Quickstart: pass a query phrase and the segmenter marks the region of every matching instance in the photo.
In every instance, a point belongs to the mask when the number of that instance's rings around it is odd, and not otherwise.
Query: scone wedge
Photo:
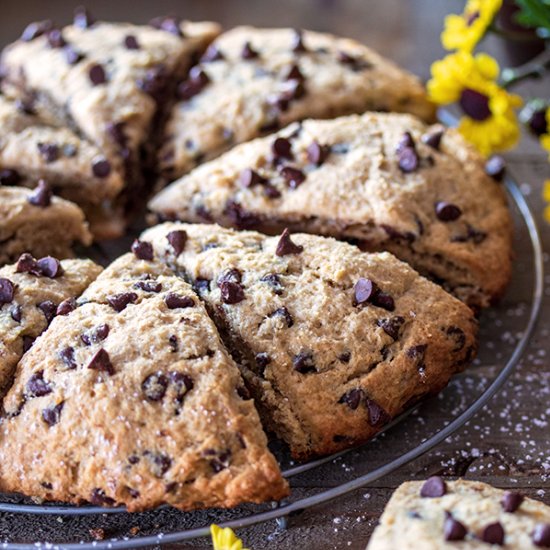
[[[388,250],[474,307],[485,307],[502,295],[510,278],[512,225],[503,187],[484,173],[484,161],[455,130],[425,124],[413,116],[401,114],[368,113],[329,121],[308,120],[288,127],[276,134],[238,146],[221,157],[196,169],[171,185],[151,200],[150,207],[159,219],[176,219],[195,222],[213,221],[226,226],[255,229],[272,234],[280,233],[283,228],[332,236],[355,243],[362,249],[372,251]]]
[[[231,507],[243,502],[260,502],[284,497],[289,490],[269,449],[252,400],[245,393],[239,370],[224,349],[215,328],[191,287],[157,262],[151,261],[148,248],[135,250],[140,259],[129,253],[111,264],[83,294],[72,311],[56,317],[18,365],[15,382],[4,401],[5,414],[0,431],[0,488],[50,500],[111,506],[124,503],[130,512],[147,509],[166,503],[185,510],[208,507]]]
[[[430,121],[434,116],[434,107],[427,99],[423,86],[417,78],[356,41],[310,31],[298,31],[286,28],[270,29],[243,26],[232,29],[218,37],[190,73],[189,78],[178,87],[180,102],[173,107],[165,132],[165,140],[158,156],[162,180],[169,181],[187,172],[197,164],[214,157],[231,147],[305,118],[327,118],[370,110],[410,112]]]
[[[443,388],[453,374],[464,369],[475,354],[477,321],[468,307],[388,253],[367,254],[349,244],[323,237],[301,234],[270,237],[251,231],[240,232],[213,225],[193,225],[166,223],[146,231],[140,240],[153,246],[156,256],[192,283],[204,301],[242,371],[267,426],[289,445],[293,456],[299,459],[330,453],[364,442],[373,436],[391,419],[420,399]]]
[[[393,550],[397,548],[405,550],[450,550],[459,548],[470,550],[505,547],[510,549],[533,550],[550,547],[550,508],[541,502],[525,497],[517,491],[504,491],[481,482],[464,480],[450,481],[435,476],[425,481],[411,481],[403,483],[393,494],[368,545],[368,550]]]

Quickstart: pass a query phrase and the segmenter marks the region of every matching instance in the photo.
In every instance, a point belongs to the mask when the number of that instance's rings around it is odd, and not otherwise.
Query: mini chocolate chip
[[[100,64],[93,64],[88,71],[88,75],[91,82],[93,86],[100,85],[106,83],[107,79],[105,71]]]
[[[435,202],[435,212],[438,219],[444,222],[448,222],[457,220],[462,214],[461,209],[457,206],[451,203],[443,201]]]
[[[268,353],[264,352],[260,352],[255,355],[255,359],[256,365],[260,371],[263,376],[264,371],[267,366],[271,361],[271,358]]]
[[[292,64],[287,71],[284,77],[285,80],[294,80],[303,81],[305,78],[297,64]]]
[[[44,180],[39,180],[37,185],[31,194],[27,196],[27,201],[31,204],[38,207],[43,208],[50,206],[53,193],[48,183]]]
[[[47,482],[40,482],[41,486],[48,490],[52,490],[53,489],[53,485],[51,483]]]
[[[15,305],[10,309],[10,313],[12,320],[19,323],[22,319],[22,307],[19,305]],[[0,304],[2,303],[1,300],[1,294],[0,297]],[[0,288],[1,286],[1,281],[0,283]]]
[[[380,426],[386,424],[391,419],[387,412],[374,400],[369,398],[365,398],[365,402],[369,415],[368,424],[374,427]]]
[[[140,78],[137,82],[138,87],[145,93],[149,95],[158,103],[165,99],[169,76],[166,68],[162,63],[147,70],[143,78]]]
[[[372,304],[376,306],[384,309],[391,312],[395,310],[395,303],[392,297],[388,294],[380,290],[374,295],[372,300]]]
[[[151,243],[146,241],[140,241],[139,239],[135,239],[131,247],[131,249],[137,259],[149,261],[153,261],[153,247]]]
[[[464,539],[467,533],[467,530],[463,524],[455,519],[450,515],[445,519],[444,526],[444,539],[447,541],[459,541]]]
[[[13,186],[19,184],[22,179],[20,175],[16,170],[10,169],[0,169],[0,185]]]
[[[218,473],[229,466],[231,457],[231,451],[228,449],[222,451],[218,451],[211,449],[206,449],[202,452],[202,456],[206,458],[210,458],[209,462],[211,466],[215,473]]]
[[[49,300],[46,300],[36,305],[41,310],[45,317],[49,325],[55,316],[57,308],[56,304]]]
[[[62,361],[66,366],[67,368],[72,370],[77,368],[77,364],[75,360],[74,354],[75,348],[68,346],[59,351],[59,356]]]
[[[176,335],[170,335],[168,340],[170,347],[171,347],[173,352],[179,351],[178,350],[178,340]]]
[[[152,467],[153,474],[157,477],[161,477],[171,468],[172,460],[168,456],[162,453],[158,453],[145,452],[146,456],[148,457]]]
[[[42,273],[38,266],[37,261],[28,253],[23,253],[19,258],[16,265],[16,273],[29,273],[38,276],[42,275]]]
[[[98,157],[92,160],[92,172],[95,177],[101,178],[105,178],[109,176],[111,172],[111,166],[110,162],[106,159],[102,157]]]
[[[282,158],[290,160],[294,158],[292,151],[292,145],[289,139],[282,137],[277,137],[273,142],[271,146],[272,153],[276,159],[282,159]]]
[[[140,281],[136,282],[133,286],[135,288],[146,292],[157,293],[162,290],[162,284],[157,281],[152,281],[146,280],[144,281]]]
[[[506,512],[511,513],[515,512],[520,506],[524,500],[524,496],[518,492],[506,491],[503,496],[501,503],[502,507]]]
[[[372,64],[368,61],[359,57],[353,56],[345,52],[341,51],[338,54],[338,61],[345,65],[349,65],[353,71],[359,71],[371,68]]]
[[[388,319],[378,319],[376,322],[377,326],[383,329],[393,340],[397,340],[399,335],[400,330],[405,321],[403,317],[399,316],[395,316]]]
[[[446,494],[447,490],[445,481],[439,476],[432,476],[425,481],[420,491],[420,496],[424,498],[434,498],[441,497]]]
[[[257,172],[251,169],[246,169],[240,172],[239,178],[239,182],[241,186],[247,188],[252,187],[256,185],[262,185],[266,184],[268,180],[259,175]]]
[[[51,427],[59,422],[62,410],[63,410],[64,403],[63,401],[58,404],[54,406],[43,409],[42,413],[42,417],[45,422]]]
[[[338,355],[338,360],[345,364],[349,363],[349,362],[351,358],[351,352],[349,351],[345,351]]]
[[[84,6],[80,6],[75,9],[73,22],[75,26],[84,29],[90,28],[95,22],[94,18],[93,18],[88,10]]]
[[[415,238],[414,233],[406,231],[407,232],[400,231],[394,227],[386,224],[380,224],[380,226],[388,236],[390,239],[398,242],[403,241],[410,243],[414,242]]]
[[[486,526],[483,530],[481,537],[482,541],[490,544],[503,545],[504,543],[505,533],[503,528],[499,521]]]
[[[93,329],[81,335],[81,341],[87,345],[91,345],[97,343],[106,339],[110,331],[110,328],[108,324],[100,324]]]
[[[502,156],[496,155],[492,155],[488,160],[485,165],[485,170],[486,174],[493,178],[494,180],[499,182],[502,181],[506,173],[506,163]]]
[[[189,73],[189,77],[179,85],[177,90],[179,99],[188,100],[197,95],[203,90],[210,81],[210,79],[205,71],[198,66],[191,68]]]
[[[90,369],[108,373],[109,375],[113,375],[115,372],[108,353],[104,348],[100,348],[94,355],[88,364],[87,368]]]
[[[49,31],[46,36],[49,45],[52,49],[61,48],[65,46],[66,42],[64,38],[60,29],[54,28]]]
[[[280,169],[281,174],[290,188],[295,189],[306,180],[306,175],[302,171],[297,168],[290,166],[285,166]]]
[[[59,276],[63,275],[64,271],[60,263],[57,259],[50,256],[47,256],[36,261],[36,265],[40,273],[44,276],[50,278],[56,278]]]
[[[277,188],[270,184],[265,184],[264,186],[263,193],[267,198],[274,199],[279,198],[281,197],[281,193]]]
[[[303,246],[295,244],[291,239],[289,229],[285,228],[278,242],[275,253],[278,256],[282,256],[294,254],[299,254],[303,252]]]
[[[550,548],[550,523],[542,524],[544,523],[538,523],[535,527],[532,538],[533,543],[537,546],[545,548]]]
[[[156,28],[170,33],[174,35],[179,37],[183,37],[183,33],[180,26],[180,20],[172,15],[168,17],[156,17],[150,21],[150,25]]]
[[[97,488],[92,491],[90,498],[90,503],[99,506],[111,506],[115,504],[115,501],[111,498],[107,496],[103,489]]]
[[[259,218],[254,213],[246,211],[241,205],[241,204],[233,200],[229,200],[226,204],[224,211],[224,213],[231,221],[233,225],[240,229],[247,229],[256,226],[259,222]]]
[[[427,346],[426,344],[421,344],[407,348],[405,352],[407,356],[408,357],[412,359],[422,359],[424,356]]]
[[[173,309],[194,307],[195,303],[192,297],[188,296],[182,296],[178,294],[174,293],[169,293],[165,296],[164,301],[166,305],[169,309]]]
[[[188,392],[194,388],[194,383],[192,378],[187,374],[175,371],[173,371],[168,374],[170,383],[174,385],[175,389],[176,396],[176,400],[181,403]]]
[[[443,130],[436,130],[422,135],[421,139],[423,143],[427,145],[436,150],[439,150],[441,141],[443,136]]]
[[[135,35],[126,35],[124,39],[124,44],[127,49],[132,50],[139,50],[140,46],[138,41]]]
[[[279,275],[274,273],[270,273],[260,277],[260,281],[268,284],[275,295],[280,295],[283,293],[283,286],[280,279]]]
[[[399,152],[398,157],[398,164],[401,171],[405,173],[410,173],[415,171],[418,167],[419,162],[419,158],[416,150],[410,147],[405,147]]]
[[[448,326],[445,332],[448,336],[452,338],[455,342],[455,346],[452,351],[455,352],[461,351],[464,347],[466,341],[466,337],[464,332],[461,328],[454,326]]]
[[[114,141],[114,142],[123,147],[127,144],[127,137],[125,133],[125,122],[110,122],[106,125],[106,129],[108,133]]]
[[[64,53],[66,61],[70,65],[75,65],[81,61],[85,56],[70,45],[67,45],[64,49]]]
[[[455,235],[450,238],[451,242],[466,242],[471,241],[476,244],[482,243],[487,237],[487,233],[476,229],[471,226],[472,225],[467,224],[467,229],[466,234],[459,235]]]
[[[307,148],[307,157],[309,162],[317,166],[321,166],[323,164],[330,152],[330,147],[326,145],[320,145],[317,141],[313,141]]]
[[[159,372],[151,374],[144,379],[141,385],[141,388],[147,400],[154,402],[162,400],[166,393],[169,381],[166,376]]]
[[[228,281],[236,283],[242,283],[242,274],[239,269],[235,268],[231,268],[224,271],[217,279],[218,284]]]
[[[257,51],[252,48],[251,43],[247,41],[244,45],[241,51],[241,58],[246,59],[253,59],[258,57],[259,55]]]
[[[292,360],[294,370],[301,374],[305,374],[313,372],[316,372],[315,364],[312,352],[301,352],[294,356]]]
[[[21,36],[21,40],[28,42],[33,40],[44,34],[50,30],[54,26],[50,20],[44,20],[46,21],[33,22],[28,25],[24,30]]]
[[[374,282],[369,279],[363,278],[359,278],[354,287],[354,305],[359,305],[364,304],[370,301],[372,297],[375,293],[378,287]]]
[[[225,280],[218,284],[220,289],[222,302],[226,304],[235,304],[240,302],[245,299],[244,292],[242,286],[238,283],[229,280]]]
[[[355,388],[348,391],[341,396],[338,402],[341,403],[346,404],[350,409],[355,410],[359,405],[361,401],[365,396],[363,389]]]
[[[287,327],[289,328],[293,326],[294,325],[294,321],[292,316],[286,307],[283,306],[270,313],[268,316],[269,318],[278,317],[282,317],[285,319]]]
[[[200,59],[200,63],[206,63],[221,60],[225,59],[224,58],[223,54],[215,44],[211,44]]]
[[[10,303],[13,301],[15,290],[14,284],[10,280],[6,278],[0,278],[0,307],[4,304]]]
[[[34,397],[39,397],[47,395],[51,393],[52,389],[48,383],[44,380],[43,375],[45,373],[41,370],[33,374],[29,379],[26,385],[26,390],[29,396]]]
[[[113,295],[107,297],[107,301],[115,311],[120,312],[124,310],[129,303],[135,303],[138,298],[137,294],[132,292],[126,293],[121,293]]]
[[[409,148],[416,149],[416,144],[414,139],[411,133],[407,131],[401,136],[396,148],[396,153],[399,154],[405,149]]]
[[[188,238],[187,233],[183,230],[176,230],[167,234],[167,239],[173,250],[175,255],[178,256],[182,253],[185,247]]]

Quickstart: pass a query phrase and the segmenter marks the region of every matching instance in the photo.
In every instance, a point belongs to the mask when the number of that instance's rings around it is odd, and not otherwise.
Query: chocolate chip
[[[436,498],[445,495],[447,490],[445,481],[439,476],[432,476],[426,480],[422,487],[420,491],[420,496],[424,498]]]
[[[46,36],[49,45],[52,49],[61,48],[65,46],[66,42],[63,37],[61,30],[54,28],[49,31]]]
[[[374,427],[377,427],[386,424],[391,419],[387,412],[374,400],[369,398],[365,398],[365,402],[369,415],[368,424]]]
[[[80,52],[73,48],[73,47],[69,45],[64,48],[65,59],[69,65],[75,65],[81,61],[86,56]]]
[[[365,396],[365,392],[361,389],[355,388],[348,391],[341,396],[338,402],[341,403],[346,404],[350,409],[355,410],[359,405],[361,401]]]
[[[247,229],[256,226],[259,222],[259,218],[253,213],[247,211],[237,202],[233,200],[228,200],[224,209],[224,213],[231,221],[233,225],[240,229]]]
[[[272,153],[276,159],[285,159],[292,160],[294,157],[292,151],[292,145],[290,141],[286,138],[278,137],[273,142],[271,146]]]
[[[454,326],[449,326],[445,331],[447,335],[455,341],[455,346],[452,351],[455,352],[461,351],[464,347],[466,341],[466,337],[464,332],[461,328]]]
[[[140,281],[136,282],[133,286],[135,288],[146,292],[157,293],[162,290],[162,284],[157,281],[152,281],[146,280],[144,281]]]
[[[345,364],[349,363],[349,362],[351,358],[351,352],[349,351],[345,351],[338,355],[338,360]]]
[[[305,374],[313,372],[316,372],[315,364],[312,352],[301,352],[294,356],[292,360],[294,370],[301,374]]]
[[[260,352],[255,355],[255,359],[256,365],[260,371],[261,374],[263,375],[266,368],[271,361],[271,358],[268,353],[264,352]]]
[[[56,278],[59,276],[63,275],[64,271],[58,259],[49,256],[36,260],[36,265],[40,273],[44,276],[50,278]]]
[[[399,335],[400,328],[404,324],[405,320],[402,316],[396,316],[386,319],[378,319],[376,322],[377,326],[383,329],[393,340],[397,340]]]
[[[275,252],[277,256],[282,256],[294,254],[299,254],[303,252],[303,246],[295,244],[291,239],[289,229],[285,228],[278,242]]]
[[[124,39],[124,44],[127,49],[132,50],[139,50],[140,46],[138,41],[135,35],[126,35]]]
[[[124,310],[129,303],[135,303],[138,298],[137,294],[132,292],[126,293],[121,293],[113,295],[107,297],[107,301],[115,311],[120,312]]]
[[[210,465],[215,473],[218,473],[225,469],[229,467],[231,456],[231,451],[228,449],[221,451],[217,451],[214,449],[205,449],[201,455],[206,458],[210,458],[209,461]]]
[[[414,233],[410,232],[403,232],[398,230],[394,227],[386,224],[380,224],[380,226],[388,236],[390,239],[398,242],[403,241],[410,243],[414,242],[415,238]]]
[[[57,308],[56,304],[49,300],[42,301],[36,306],[42,311],[49,325],[55,316]]]
[[[167,70],[162,63],[147,70],[143,78],[140,78],[137,82],[138,87],[145,93],[149,95],[158,103],[165,99],[166,91],[169,78]]]
[[[290,188],[295,189],[302,183],[306,180],[306,175],[300,170],[294,167],[289,166],[285,166],[280,169],[281,174]]]
[[[111,172],[111,166],[110,162],[106,159],[102,157],[98,157],[92,160],[92,172],[95,177],[101,178],[105,178],[109,176]]]
[[[22,179],[20,175],[16,170],[10,169],[0,169],[0,185],[11,186],[18,185]]]
[[[175,255],[178,256],[182,253],[185,247],[188,238],[187,233],[183,230],[176,230],[167,234],[167,239],[173,250]]]
[[[305,78],[297,64],[292,64],[287,71],[284,77],[285,80],[292,80],[303,81]]]
[[[156,28],[170,33],[174,35],[179,37],[183,37],[183,33],[180,26],[180,20],[172,15],[168,17],[156,17],[150,21],[150,25]]]
[[[294,321],[291,314],[290,313],[287,308],[283,306],[270,313],[268,316],[269,318],[278,317],[282,317],[285,319],[287,327],[289,328],[293,326],[294,325]]]
[[[487,237],[487,233],[476,229],[471,226],[472,225],[467,224],[467,230],[465,234],[459,235],[455,235],[450,238],[451,242],[466,242],[471,241],[475,244],[479,244],[483,242]]]
[[[244,45],[241,51],[241,58],[246,59],[253,59],[258,57],[259,55],[257,51],[252,48],[251,43],[247,41]]]
[[[292,47],[291,45],[292,51],[293,51],[297,53],[303,53],[307,51],[307,49],[304,44],[303,37],[303,32],[300,30],[295,30],[292,42]]]
[[[443,136],[443,130],[436,130],[422,135],[421,139],[423,143],[427,145],[436,150],[439,150],[441,141]]]
[[[245,298],[244,292],[242,286],[238,283],[228,280],[224,280],[220,282],[219,281],[218,285],[220,289],[222,302],[226,304],[235,304],[240,302],[244,300]]]
[[[13,301],[15,290],[14,284],[10,280],[6,278],[0,278],[0,306],[4,304],[10,303]]]
[[[153,474],[157,477],[161,477],[171,468],[172,460],[168,456],[162,453],[156,453],[146,452],[145,454],[149,459],[152,469]]]
[[[108,353],[104,348],[100,348],[94,355],[88,364],[87,368],[90,369],[108,373],[109,375],[113,375],[115,372]]]
[[[63,401],[58,404],[54,406],[43,409],[42,414],[43,419],[50,427],[58,423],[64,406],[64,402]]]
[[[504,543],[505,533],[503,528],[499,521],[486,526],[482,532],[481,538],[483,542],[490,544],[503,545]]]
[[[97,488],[92,491],[90,498],[90,503],[99,506],[111,506],[115,504],[115,502],[112,498],[108,497],[104,491],[99,488]]]
[[[36,276],[41,276],[42,273],[38,266],[37,262],[31,255],[27,253],[23,253],[19,258],[16,265],[16,273],[28,273],[32,274]]]
[[[29,24],[24,30],[21,36],[21,40],[28,42],[33,40],[44,34],[50,30],[53,26],[51,20],[44,20],[46,21],[34,22]]]
[[[493,178],[494,180],[499,182],[502,181],[506,173],[506,163],[502,156],[496,155],[492,155],[488,160],[485,165],[485,170],[486,174]]]
[[[170,347],[171,347],[173,352],[177,352],[178,350],[178,340],[176,335],[170,335],[168,340]]]
[[[26,390],[27,394],[31,397],[39,397],[47,395],[51,393],[52,389],[48,383],[44,380],[43,375],[44,374],[42,370],[38,371],[30,377],[26,385]]]
[[[174,293],[169,293],[165,296],[164,301],[166,305],[169,309],[173,309],[194,307],[195,303],[192,297],[188,296],[182,296],[178,294]]]
[[[454,519],[452,516],[448,515],[444,523],[444,539],[447,541],[459,541],[464,539],[467,533],[467,530],[464,525],[460,522]]]
[[[168,374],[170,382],[175,388],[176,400],[181,403],[188,392],[192,390],[194,386],[193,379],[187,374],[175,371],[173,371]]]
[[[91,82],[93,86],[100,85],[106,83],[107,79],[105,71],[100,64],[93,64],[88,71],[88,75]]]
[[[149,261],[153,261],[153,247],[151,243],[146,241],[140,241],[139,239],[135,239],[131,247],[131,249],[137,259]]]
[[[405,173],[410,173],[415,171],[418,167],[419,162],[419,158],[417,153],[415,149],[408,147],[406,147],[398,153],[398,164],[401,171]]]
[[[550,548],[550,524],[548,523],[544,524],[540,523],[535,526],[532,538],[533,543],[537,546],[545,548]]]
[[[22,307],[19,305],[14,305],[10,310],[10,315],[12,319],[16,322],[20,323],[22,319]],[[0,304],[2,303],[1,298],[1,290],[0,293]],[[1,286],[1,281],[0,283],[0,288]]]
[[[457,206],[451,203],[443,201],[435,202],[435,212],[438,219],[444,222],[448,222],[457,220],[462,214],[461,209]]]
[[[200,63],[206,63],[221,60],[225,59],[224,58],[223,54],[215,44],[211,44],[200,59]]]
[[[46,163],[50,163],[54,162],[59,159],[60,155],[60,150],[58,145],[54,143],[48,143],[38,142],[37,147],[40,154]]]
[[[110,328],[108,324],[101,324],[93,329],[81,335],[81,339],[84,344],[89,345],[105,340],[110,332]]]
[[[210,81],[210,79],[204,70],[197,65],[190,70],[188,79],[183,82],[179,85],[177,90],[179,99],[188,100],[197,95],[203,90]]]
[[[240,172],[239,178],[239,182],[241,186],[247,188],[252,187],[256,185],[264,185],[268,180],[259,175],[257,172],[251,169],[246,169]]]
[[[423,359],[427,346],[426,344],[421,344],[407,348],[406,352],[405,352],[407,356],[408,357],[412,359]]]
[[[503,496],[501,503],[502,507],[506,512],[511,513],[515,512],[519,508],[522,503],[524,499],[523,495],[517,492],[510,491],[506,491]]]
[[[341,64],[348,65],[354,71],[359,71],[367,69],[372,68],[372,64],[368,61],[359,57],[357,57],[342,51],[338,52],[338,60]]]
[[[263,192],[265,196],[271,199],[281,198],[281,193],[277,188],[270,184],[265,184],[264,187]]]
[[[77,364],[75,360],[74,353],[74,348],[69,346],[64,348],[59,352],[59,356],[62,361],[68,369],[72,370],[77,368]]]
[[[321,166],[324,162],[330,152],[330,147],[328,146],[319,144],[317,141],[313,141],[307,148],[307,157],[309,162],[317,166]]]
[[[153,373],[145,378],[141,384],[141,388],[147,400],[154,402],[162,400],[166,393],[169,384],[168,378],[161,373]]]
[[[88,10],[84,6],[80,6],[75,9],[74,14],[73,24],[77,27],[82,29],[86,29],[91,27],[95,22],[94,18],[93,18]]]
[[[363,278],[359,278],[354,287],[354,305],[360,305],[369,302],[376,291],[378,287],[374,282],[369,279]]]
[[[31,204],[38,207],[43,208],[50,206],[53,193],[48,183],[44,180],[39,180],[37,185],[31,194],[27,196],[27,201]]]
[[[260,281],[268,284],[274,294],[279,295],[283,294],[283,286],[280,279],[279,275],[274,273],[270,273],[260,277]]]
[[[231,268],[226,270],[218,277],[217,282],[219,284],[223,282],[227,282],[228,281],[236,283],[242,283],[242,275],[239,269],[235,268]]]

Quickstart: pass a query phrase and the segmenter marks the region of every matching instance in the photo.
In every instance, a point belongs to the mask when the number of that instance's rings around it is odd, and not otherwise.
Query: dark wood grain
[[[540,323],[519,369],[486,409],[444,444],[375,484],[291,518],[287,529],[278,531],[274,522],[239,531],[249,548],[314,549],[364,548],[380,514],[393,489],[403,481],[438,473],[489,482],[497,486],[519,488],[527,494],[550,504],[550,373],[548,367],[550,352],[550,302],[545,300]],[[427,0],[311,0],[248,1],[244,0],[134,0],[130,1],[94,0],[92,7],[98,18],[143,22],[160,13],[175,13],[191,19],[211,19],[219,21],[226,27],[241,23],[269,26],[290,26],[324,30],[357,38],[426,78],[432,61],[442,54],[439,35],[444,14],[453,8],[460,9],[461,2],[435,2]],[[516,245],[518,251],[513,288],[497,311],[483,316],[483,336],[491,345],[482,352],[481,363],[453,383],[443,396],[424,405],[411,417],[370,446],[367,453],[353,453],[336,463],[301,477],[296,484],[295,495],[306,496],[337,485],[385,461],[450,419],[461,404],[484,387],[501,367],[524,321],[532,275],[527,252],[526,232],[519,230]],[[142,533],[170,532],[191,520],[198,526],[221,518],[214,512],[203,512],[190,516],[168,510],[132,516],[83,518],[36,518],[0,513],[0,539],[15,541],[54,540],[91,540],[89,528],[103,527],[108,537],[130,535],[134,526]],[[527,137],[519,148],[508,156],[509,164],[539,222],[545,250],[550,250],[550,227],[542,222],[543,205],[540,194],[543,180],[550,177],[548,159],[533,139]],[[50,17],[62,23],[69,19],[73,3],[61,0],[3,0],[0,21],[0,45],[13,40],[30,20]],[[519,90],[528,96],[542,94],[550,82],[548,78],[540,82],[523,85]],[[210,548],[205,539],[184,544],[166,546],[173,549]],[[503,44],[493,39],[486,44],[490,52],[500,57]]]

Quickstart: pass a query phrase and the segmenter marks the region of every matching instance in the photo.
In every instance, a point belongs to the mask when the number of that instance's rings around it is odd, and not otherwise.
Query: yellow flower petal
[[[485,53],[479,53],[474,57],[476,68],[482,77],[489,80],[495,80],[498,78],[500,70],[498,63],[494,58],[489,55]]]
[[[236,536],[232,529],[228,528],[222,528],[212,523],[210,529],[212,540],[213,550],[244,550],[242,541]]]
[[[544,201],[550,203],[550,180],[546,180],[543,185],[543,188],[542,197]]]

